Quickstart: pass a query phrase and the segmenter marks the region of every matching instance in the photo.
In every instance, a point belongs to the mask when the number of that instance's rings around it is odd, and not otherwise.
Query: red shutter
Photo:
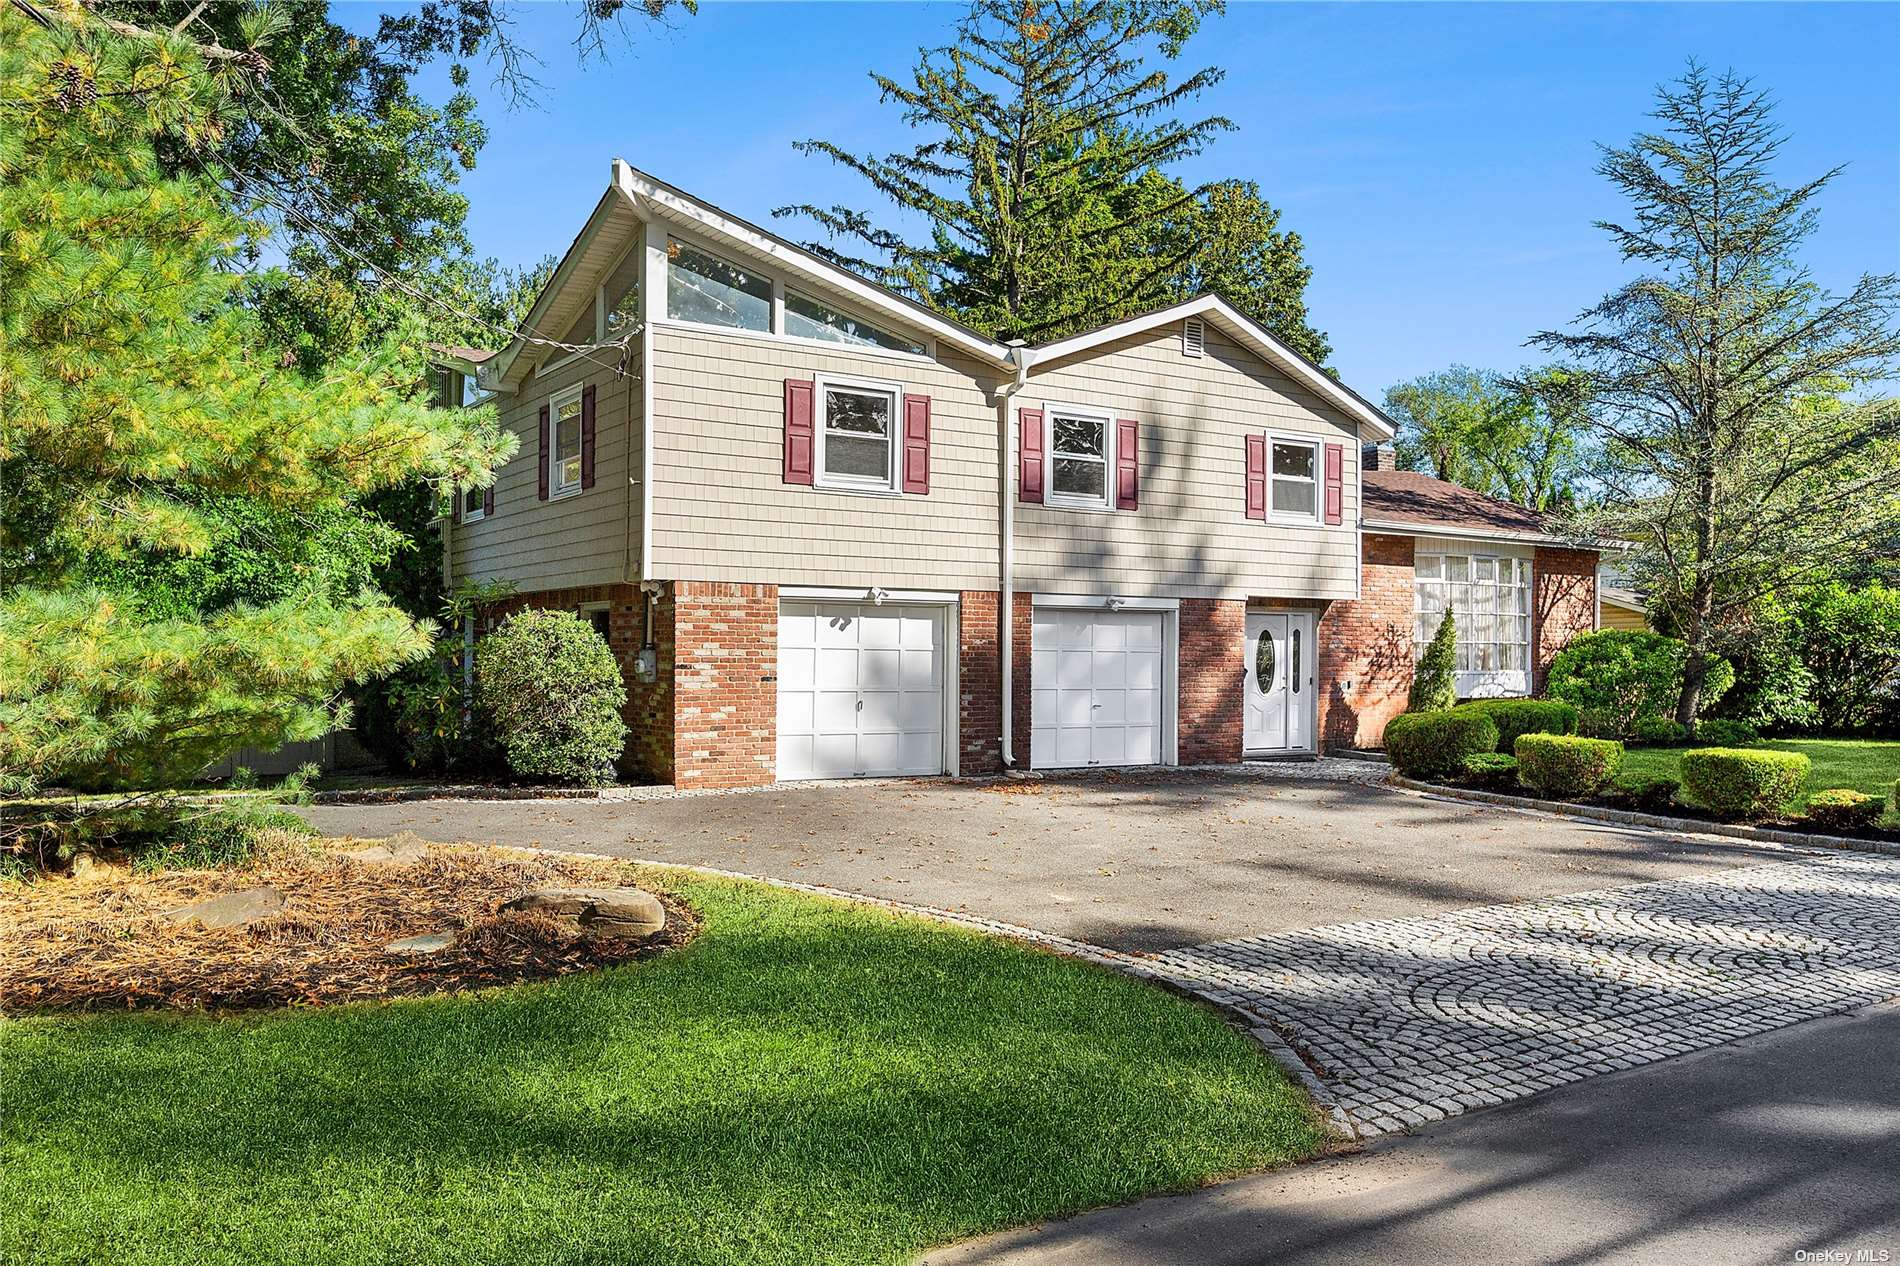
[[[492,481],[483,491],[483,511],[484,517],[493,517],[495,510],[495,485]]]
[[[1329,443],[1325,445],[1325,489],[1324,494],[1325,522],[1330,525],[1342,524],[1343,518],[1343,445]]]
[[[1117,420],[1115,506],[1121,510],[1138,510],[1139,466],[1139,425],[1136,420]]]
[[[451,520],[455,523],[461,523],[464,517],[463,508],[465,492],[463,488],[458,485],[452,485],[452,495]]]
[[[1044,501],[1044,416],[1042,410],[1019,409],[1019,497],[1022,502],[1040,504]]]
[[[903,399],[904,430],[903,435],[903,464],[902,489],[905,494],[929,494],[930,458],[931,403],[929,397],[906,395]]]
[[[1246,517],[1263,521],[1267,518],[1266,438],[1262,435],[1247,435],[1245,439],[1246,462],[1245,507]]]
[[[539,452],[537,486],[539,500],[546,501],[549,497],[550,418],[549,406],[543,405],[538,412],[539,436]]]
[[[783,482],[790,484],[812,485],[814,481],[814,384],[812,380],[785,379],[784,386]]]
[[[583,389],[581,423],[581,485],[583,489],[591,488],[595,482],[596,416],[596,385],[589,383]]]

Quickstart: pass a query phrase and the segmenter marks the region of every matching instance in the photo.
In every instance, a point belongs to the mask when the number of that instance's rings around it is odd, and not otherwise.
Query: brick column
[[[1365,535],[1363,541],[1361,598],[1353,601],[1334,601],[1318,622],[1320,689],[1318,726],[1321,746],[1378,746],[1387,722],[1405,710],[1414,673],[1415,577],[1415,543],[1412,537]]]
[[[1033,595],[1028,592],[1015,592],[1012,607],[1012,754],[1017,769],[1031,769]]]
[[[958,653],[959,696],[958,707],[960,773],[965,776],[1000,772],[1001,697],[1000,636],[997,593],[990,591],[962,591],[959,604]]]
[[[710,582],[680,581],[673,584],[674,782],[681,787],[733,787],[766,784],[775,781],[778,599],[777,586]]]
[[[1599,556],[1596,551],[1540,546],[1534,550],[1532,608],[1533,691],[1542,694],[1551,662],[1574,636],[1594,630],[1598,598],[1596,583]]]
[[[1238,762],[1242,756],[1244,712],[1244,641],[1246,604],[1244,600],[1182,599],[1179,610],[1178,707],[1177,720],[1179,760],[1182,765]]]

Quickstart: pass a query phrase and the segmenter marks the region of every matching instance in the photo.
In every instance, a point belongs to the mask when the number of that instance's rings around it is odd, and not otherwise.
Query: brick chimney
[[[1392,443],[1362,444],[1362,469],[1366,471],[1387,471],[1396,469],[1396,449]]]

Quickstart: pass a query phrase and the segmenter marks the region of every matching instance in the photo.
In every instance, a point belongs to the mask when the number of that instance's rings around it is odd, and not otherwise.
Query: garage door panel
[[[934,691],[905,691],[901,697],[901,710],[899,718],[899,728],[909,731],[935,731],[941,716],[941,694]]]
[[[1120,651],[1105,651],[1098,649],[1092,653],[1091,677],[1092,685],[1098,689],[1106,687],[1113,688],[1124,686],[1126,678],[1126,655]]]
[[[902,684],[902,652],[896,648],[886,649],[868,649],[860,651],[857,684],[861,691],[879,691],[900,689]]]
[[[817,649],[816,687],[822,690],[849,690],[855,692],[858,684],[859,653],[855,647],[841,647],[825,646]]]
[[[900,735],[900,772],[915,774],[939,772],[941,764],[941,748],[938,735],[915,732],[908,732]]]
[[[1164,616],[1155,612],[1045,609],[1034,617],[1031,758],[1035,764],[1046,767],[1147,764],[1160,762],[1165,685]]]
[[[900,695],[895,692],[867,690],[860,695],[858,726],[861,733],[876,732],[895,732],[899,727]]]
[[[1159,691],[1162,681],[1162,660],[1159,652],[1131,652],[1125,657],[1126,669],[1126,685],[1134,689]]]
[[[781,652],[790,647],[809,648],[816,645],[816,616],[808,611],[801,613],[781,610],[779,625],[779,640]]]
[[[1128,754],[1130,763],[1145,764],[1159,763],[1161,759],[1160,730],[1158,726],[1137,727],[1132,725],[1125,732],[1125,750]]]
[[[1158,726],[1160,722],[1160,696],[1157,690],[1128,690],[1125,695],[1125,721],[1135,725]]]
[[[812,730],[819,732],[839,732],[855,730],[859,694],[854,691],[817,691]]]
[[[1098,726],[1090,732],[1090,758],[1095,764],[1116,765],[1127,763],[1124,747],[1124,730],[1118,726]]]
[[[857,736],[853,734],[818,734],[814,741],[815,755],[811,771],[814,777],[837,777],[850,776],[856,770],[857,756]]]
[[[1087,690],[1091,685],[1091,655],[1085,652],[1077,653],[1073,648],[1067,653],[1059,653],[1056,660],[1055,683],[1059,688]]]
[[[1065,690],[1056,691],[1055,723],[1059,726],[1085,726],[1091,723],[1094,698],[1092,690]]]
[[[1162,619],[1158,616],[1138,620],[1130,624],[1127,645],[1130,650],[1151,650],[1158,653],[1162,648]]]
[[[900,683],[903,689],[910,691],[939,689],[941,685],[938,673],[938,658],[935,651],[908,649],[900,652],[901,660]]]
[[[1127,691],[1116,689],[1098,689],[1094,694],[1092,723],[1097,726],[1117,726],[1125,723]]]
[[[1074,727],[1057,730],[1055,763],[1062,765],[1086,765],[1092,758],[1092,731],[1086,728]]]
[[[939,773],[943,771],[944,656],[948,624],[941,609],[853,603],[788,602],[781,605],[778,717],[779,776],[784,779]]]

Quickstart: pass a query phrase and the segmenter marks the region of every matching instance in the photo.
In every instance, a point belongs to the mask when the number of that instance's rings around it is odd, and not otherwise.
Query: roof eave
[[[1443,523],[1427,523],[1361,518],[1361,530],[1382,534],[1486,540],[1602,551],[1610,546],[1607,542],[1584,540],[1550,533]]]

